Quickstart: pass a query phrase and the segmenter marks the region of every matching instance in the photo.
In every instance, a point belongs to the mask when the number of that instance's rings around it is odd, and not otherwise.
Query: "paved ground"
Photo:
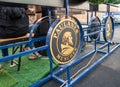
[[[99,65],[94,69],[86,76],[84,78],[74,85],[74,87],[120,87],[120,47],[110,55]],[[116,26],[115,29],[115,33],[114,37],[113,42],[120,42],[120,31],[119,26]],[[60,87],[60,85],[54,81],[50,80],[52,81],[50,81],[41,87]],[[81,65],[87,64],[85,63],[89,60],[86,60],[81,63],[83,64],[79,64],[72,68],[72,73],[76,72],[79,69],[81,69],[79,68],[83,66]],[[91,50],[92,49],[91,47],[93,46],[88,45],[88,47],[86,51],[84,51],[83,55],[84,54]],[[101,54],[97,54],[96,57],[97,58],[101,57],[102,56]],[[67,77],[65,75],[67,74],[63,73],[63,75],[62,73],[63,77]]]

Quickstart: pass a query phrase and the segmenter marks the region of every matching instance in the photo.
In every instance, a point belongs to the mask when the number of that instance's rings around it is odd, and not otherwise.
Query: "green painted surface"
[[[35,82],[36,82],[41,79],[48,74],[49,74],[49,59],[43,59],[48,57],[42,56],[39,58],[35,60],[30,60],[27,58],[31,55],[33,54],[31,54],[29,55],[23,56],[22,58],[21,67],[20,71],[17,71],[17,66],[11,68],[10,65],[10,61],[2,63],[3,68],[9,75],[10,76],[6,75],[6,77],[4,77],[0,75],[0,81],[5,82],[5,81],[9,81],[12,79],[9,77],[12,77],[15,82],[14,81],[12,82],[13,81],[10,82],[12,86],[12,87],[22,87],[27,87],[31,85]],[[4,86],[5,85],[0,83],[0,87],[7,87],[11,87],[11,86],[9,86],[9,83],[7,86],[7,84]],[[15,59],[16,61],[19,59]],[[9,50],[10,52],[12,51],[10,50]],[[1,51],[0,54],[1,56]],[[55,66],[54,67],[55,69]]]

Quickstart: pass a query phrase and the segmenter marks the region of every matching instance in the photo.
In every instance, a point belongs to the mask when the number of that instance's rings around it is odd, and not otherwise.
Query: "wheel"
[[[54,23],[51,26],[49,30],[50,34],[49,32],[47,43],[48,42],[50,48],[51,49],[47,51],[50,52],[49,58],[52,58],[52,61],[56,63],[61,65],[65,65],[68,64],[76,59],[80,53],[82,46],[83,39],[82,38],[82,28],[80,23],[78,23],[77,19],[76,19],[72,17],[67,17],[69,18],[64,18],[56,19]]]
[[[49,17],[45,18],[37,24],[39,24],[39,25],[36,30],[35,33],[34,38],[45,36],[47,35],[49,27]],[[35,42],[34,44],[35,48],[43,46],[46,44],[46,39],[43,39],[45,40]],[[41,50],[43,51],[38,51],[39,54],[45,56],[47,56],[46,50]],[[56,19],[52,19],[52,23],[54,20]]]
[[[114,27],[113,18],[111,16],[107,16],[109,17],[106,17],[104,24],[106,25],[104,25],[103,36],[105,41],[107,42],[111,42],[113,38],[114,34]]]
[[[100,34],[100,32],[99,32],[101,29],[101,24],[100,20],[96,15],[94,18],[93,16],[88,26],[88,33],[87,31],[88,34],[98,32],[98,33],[90,35],[89,36],[91,40],[97,40],[99,38]]]

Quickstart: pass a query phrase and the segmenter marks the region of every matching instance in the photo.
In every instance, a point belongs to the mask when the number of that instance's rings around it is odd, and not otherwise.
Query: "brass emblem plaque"
[[[111,38],[113,30],[112,27],[112,21],[110,17],[108,17],[106,24],[106,38],[108,42]]]
[[[62,64],[66,64],[72,61],[75,57],[78,51],[80,44],[80,34],[79,27],[75,21],[71,19],[61,19],[55,26],[53,29],[50,40],[50,48],[51,54],[53,58],[57,63]]]

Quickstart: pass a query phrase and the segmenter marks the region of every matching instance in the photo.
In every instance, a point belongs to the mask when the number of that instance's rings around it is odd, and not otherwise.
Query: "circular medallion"
[[[38,38],[42,37],[42,38],[46,36],[50,26],[49,25],[49,17],[47,16],[43,18],[40,19],[42,20],[37,21],[38,23],[37,22],[36,32],[34,34],[34,38]],[[46,43],[46,38],[42,39],[44,40],[39,40],[34,42],[35,49],[36,48],[37,48],[45,45]],[[41,50],[43,51],[38,51],[39,54],[43,56],[47,56],[46,50]],[[55,18],[52,18],[51,22],[54,22]]]
[[[111,41],[113,37],[114,29],[112,17],[110,17],[110,16],[106,18],[105,25],[106,26],[103,33],[104,33],[104,38],[106,42]]]
[[[79,27],[75,21],[71,19],[61,19],[53,28],[53,29],[50,39],[50,48],[51,54],[53,58],[57,63],[62,64],[66,64],[72,61],[75,57],[78,51],[80,44],[79,46],[80,42],[80,32]]]
[[[88,33],[95,33],[96,34],[93,34],[89,36],[90,38],[95,40],[98,39],[100,32],[99,31],[101,30],[101,23],[98,17],[93,17],[91,20],[90,24],[89,25]],[[94,32],[98,32],[99,33],[96,33]]]

